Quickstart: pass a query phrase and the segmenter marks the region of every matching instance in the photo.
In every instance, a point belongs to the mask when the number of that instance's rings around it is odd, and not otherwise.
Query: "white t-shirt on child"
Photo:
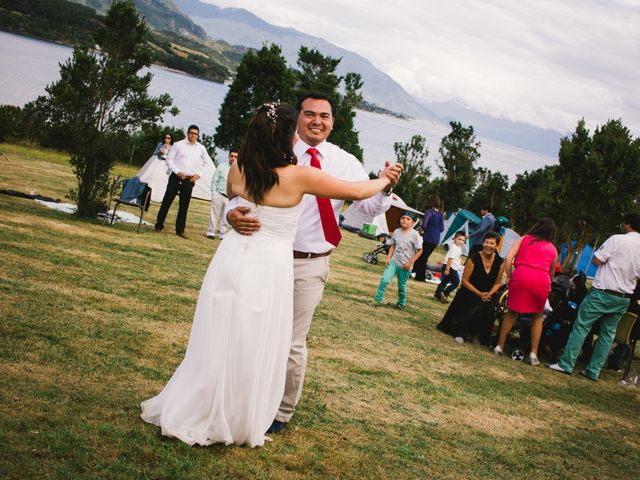
[[[464,268],[461,263],[460,258],[461,260],[462,251],[460,247],[452,243],[449,248],[444,258],[444,265],[446,266],[450,258],[454,260],[452,260],[451,268],[456,270],[461,277],[463,272]]]
[[[392,241],[395,246],[393,258],[394,262],[399,266],[405,265],[416,253],[422,246],[423,240],[420,234],[416,230],[411,229],[405,233],[401,228],[397,228],[392,235]]]

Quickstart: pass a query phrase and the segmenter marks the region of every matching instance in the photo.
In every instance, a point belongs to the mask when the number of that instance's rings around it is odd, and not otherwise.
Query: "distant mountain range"
[[[134,0],[137,9],[144,17],[146,22],[152,29],[160,31],[168,31],[187,36],[194,36],[202,39],[206,39],[207,35],[201,26],[197,25],[187,16],[182,13],[172,0]],[[112,0],[70,0],[76,3],[79,3],[92,8],[104,16],[112,4]]]
[[[473,126],[478,136],[494,140],[553,157],[557,156],[560,138],[567,133],[543,129],[494,117],[474,111],[454,102],[428,103],[419,101],[407,93],[401,86],[385,73],[379,70],[366,58],[336,46],[321,38],[305,34],[295,29],[276,26],[268,23],[247,10],[235,8],[223,8],[196,0],[134,0],[137,7],[153,30],[169,32],[209,43],[205,39],[220,40],[239,47],[260,49],[265,43],[275,43],[281,46],[285,57],[291,66],[296,66],[298,51],[301,45],[317,49],[323,54],[342,59],[337,73],[358,72],[364,80],[363,96],[372,111],[386,111],[445,123],[454,120]],[[112,0],[71,0],[93,8],[102,13],[110,7]],[[218,58],[225,66],[233,71],[234,67],[222,59]],[[232,58],[225,52],[225,56],[234,61],[239,61],[240,57]]]
[[[390,111],[417,117],[437,119],[435,115],[426,107],[420,104],[389,76],[374,67],[370,61],[361,56],[332,44],[323,39],[305,34],[294,29],[275,26],[268,23],[244,9],[230,8],[222,8],[195,0],[174,0],[178,7],[196,23],[204,28],[209,37],[224,40],[232,44],[260,49],[265,42],[278,44],[282,47],[283,55],[291,66],[295,66],[300,45],[317,49],[322,53],[342,60],[337,70],[340,75],[349,72],[358,72],[364,80],[363,96],[365,100]]]
[[[325,55],[342,58],[338,71],[341,75],[351,71],[361,74],[364,81],[363,94],[366,101],[384,109],[410,116],[446,122],[454,120],[473,126],[478,136],[488,138],[553,157],[557,155],[560,139],[565,133],[552,130],[545,130],[528,125],[497,118],[478,112],[473,111],[453,102],[437,103],[422,103],[411,96],[396,82],[390,77],[376,68],[370,61],[359,55],[334,45],[321,38],[308,35],[294,29],[276,26],[268,23],[247,10],[235,8],[223,8],[196,0],[174,0],[179,9],[204,29],[209,37],[223,40],[232,44],[255,48],[260,48],[265,42],[278,44],[282,47],[284,56],[291,65],[295,66],[298,51],[301,45],[317,49]]]
[[[548,129],[544,129],[533,126],[494,117],[468,109],[456,102],[443,102],[439,103],[429,103],[425,105],[442,120],[447,122],[455,120],[467,125],[472,125],[478,135],[487,138],[552,157],[557,159],[560,139],[569,133]]]

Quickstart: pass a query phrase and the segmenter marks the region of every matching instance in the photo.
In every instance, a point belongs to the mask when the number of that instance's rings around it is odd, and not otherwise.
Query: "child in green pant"
[[[389,251],[386,262],[386,266],[379,284],[375,300],[372,304],[374,306],[380,305],[384,298],[384,294],[387,287],[394,277],[398,276],[398,301],[395,308],[405,308],[406,304],[407,290],[406,284],[410,276],[413,265],[422,252],[422,238],[418,232],[413,227],[415,220],[415,213],[408,211],[403,214],[400,220],[400,227],[394,231],[391,240],[392,244]]]

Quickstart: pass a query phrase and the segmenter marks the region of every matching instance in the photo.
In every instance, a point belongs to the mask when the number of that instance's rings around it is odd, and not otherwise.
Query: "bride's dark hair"
[[[297,117],[296,109],[287,103],[273,102],[260,105],[250,121],[244,142],[240,149],[237,162],[239,169],[243,174],[247,193],[256,204],[260,204],[268,190],[278,183],[279,179],[275,169],[291,164],[296,164],[297,160],[293,150],[292,139],[296,129]]]

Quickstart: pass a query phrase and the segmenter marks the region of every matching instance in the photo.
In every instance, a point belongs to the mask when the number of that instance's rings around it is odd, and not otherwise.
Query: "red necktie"
[[[326,241],[337,247],[341,239],[341,235],[330,200],[327,198],[316,197],[321,221]],[[310,165],[321,170],[321,165],[317,155],[319,150],[310,147],[307,151],[311,157]]]

